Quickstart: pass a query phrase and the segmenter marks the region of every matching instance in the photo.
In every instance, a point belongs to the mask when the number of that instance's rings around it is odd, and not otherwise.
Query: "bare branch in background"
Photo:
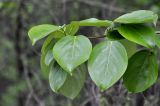
[[[28,75],[28,71],[29,72],[27,68],[28,67],[27,63],[28,65],[27,60],[25,56],[22,57],[23,63],[22,62],[24,69],[24,76],[27,83],[27,85],[31,94],[35,100],[39,105],[40,106],[45,106],[45,103],[41,100],[40,100],[38,96],[34,91],[33,87],[31,83],[31,81]]]
[[[84,3],[88,5],[97,7],[109,10],[110,11],[119,12],[117,13],[122,13],[127,12],[122,8],[114,7],[113,9],[112,5],[108,5],[98,1],[92,0],[78,0],[78,2]]]

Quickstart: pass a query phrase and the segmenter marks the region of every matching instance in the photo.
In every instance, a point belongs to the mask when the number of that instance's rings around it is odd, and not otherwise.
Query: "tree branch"
[[[113,8],[111,5],[104,4],[104,3],[93,0],[78,0],[78,2],[84,3],[88,5],[98,7],[112,11],[122,13],[126,12],[124,9],[116,7]]]

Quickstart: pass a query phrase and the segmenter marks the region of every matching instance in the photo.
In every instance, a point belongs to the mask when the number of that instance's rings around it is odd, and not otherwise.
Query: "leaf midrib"
[[[72,48],[71,59],[72,61],[73,59],[73,57],[75,48],[75,44],[76,36],[74,36],[72,46],[73,44]]]
[[[111,50],[112,45],[112,41],[110,44],[109,42],[109,51],[107,61],[105,65],[105,68],[106,66],[108,71],[109,62],[109,58],[111,54],[112,48]],[[105,76],[107,73],[107,71],[105,71]]]

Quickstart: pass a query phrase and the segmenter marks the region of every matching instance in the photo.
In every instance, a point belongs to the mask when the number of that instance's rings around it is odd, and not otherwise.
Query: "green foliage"
[[[12,9],[16,7],[18,5],[16,3],[11,1],[5,2],[0,1],[0,9],[3,8],[7,8]]]
[[[50,68],[49,69],[50,63],[54,61],[52,53],[52,49],[57,40],[53,38],[55,37],[51,35],[49,36],[48,36],[44,42],[44,43],[41,50],[41,58],[40,62],[41,70],[43,76],[48,79],[48,76]]]
[[[80,21],[79,20],[79,24],[78,22],[79,26],[110,26],[112,23],[112,21],[104,20],[99,20],[95,18],[91,18],[89,19],[88,19]]]
[[[88,60],[89,57],[92,49],[92,45],[87,37],[80,35],[76,36],[67,36],[59,40],[55,45],[53,49],[53,55],[56,60],[61,67],[65,70],[71,74],[72,74],[73,70],[78,66],[83,63],[87,60]]]
[[[127,52],[128,58],[129,58],[135,53],[136,53],[137,46],[136,43],[134,43],[125,39],[121,39],[123,40],[119,40],[119,41],[125,48]]]
[[[119,42],[115,41],[105,41],[98,44],[96,45],[93,50],[90,57],[88,64],[89,73],[92,79],[101,90],[103,90],[107,89],[119,80],[124,73],[127,67],[128,61],[127,54],[125,48]]]
[[[46,54],[44,59],[46,59],[44,61],[47,66],[49,66],[53,59],[52,50],[48,50]]]
[[[61,28],[58,26],[51,25],[46,24],[42,25],[34,26],[33,29],[32,27],[28,33],[29,36],[32,41],[32,45],[34,45],[35,44],[37,40],[39,40],[48,35],[55,31],[59,30]]]
[[[43,76],[44,77],[47,79],[48,79],[49,69],[49,68],[45,63],[45,58],[46,54],[41,54],[40,65],[41,69],[41,73]]]
[[[160,36],[156,35],[155,39],[156,38],[155,40],[156,44],[160,49]]]
[[[108,31],[107,35],[107,39],[108,38],[112,40],[120,40],[125,38],[116,30],[111,30],[113,31]]]
[[[50,69],[49,78],[49,82],[51,87],[54,92],[57,92],[61,87],[64,83],[67,77],[67,73],[57,64],[52,64],[51,68]]]
[[[138,52],[132,56],[129,60],[128,68],[127,69],[123,77],[124,83],[127,88],[130,92],[132,92],[136,93],[141,92],[145,90],[155,83],[156,79],[157,81],[158,73],[158,66],[155,54],[147,50],[142,50]]]
[[[118,28],[119,33],[124,37],[129,40],[141,45],[149,48],[153,48],[155,45],[155,33],[154,29],[151,28],[147,26],[139,24],[135,24],[133,25],[123,25]]]
[[[65,26],[64,30],[67,36],[68,35],[75,35],[75,34],[78,30],[79,29],[79,25],[77,23],[73,22],[70,24]]]
[[[67,78],[65,81],[63,85],[59,90],[59,93],[65,96],[71,98],[69,99],[74,99],[79,93],[81,90],[83,86],[85,81],[86,75],[87,70],[85,65],[83,64],[81,65],[74,70],[76,71],[74,71],[72,76],[71,77],[68,73]]]
[[[41,69],[43,73],[48,78],[49,75],[49,82],[51,87],[54,92],[61,94],[72,99],[74,99],[79,93],[82,88],[84,83],[87,70],[85,64],[88,59],[88,66],[89,74],[91,78],[98,87],[102,90],[106,90],[118,81],[123,76],[125,87],[131,92],[142,92],[148,88],[156,81],[158,73],[156,54],[157,48],[155,47],[160,45],[159,36],[155,34],[155,29],[147,23],[153,22],[155,25],[158,16],[151,11],[145,10],[134,11],[134,12],[123,15],[113,21],[103,20],[99,20],[95,18],[92,18],[80,21],[72,21],[70,24],[61,26],[49,25],[39,25],[34,27],[30,29],[29,34],[30,39],[32,40],[33,44],[38,40],[44,37],[48,36],[43,45],[41,52],[42,52],[41,59]],[[82,26],[87,26],[106,27],[105,36],[105,40],[95,46],[92,51],[92,45],[88,38],[82,35],[77,35],[78,29]],[[137,44],[142,46],[148,50],[143,50],[136,53],[136,48]],[[129,65],[128,62],[128,57],[132,57],[129,60]]]
[[[156,24],[158,17],[158,15],[153,13],[152,11],[142,10],[138,10],[140,11],[135,11],[121,16],[114,20],[115,22],[127,24],[143,23],[152,22],[155,24]]]

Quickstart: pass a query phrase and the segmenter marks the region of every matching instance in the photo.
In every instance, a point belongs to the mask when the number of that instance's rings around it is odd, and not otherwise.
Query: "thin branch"
[[[126,10],[122,8],[116,7],[113,8],[112,5],[109,4],[105,4],[102,2],[97,1],[93,0],[76,0],[78,1],[72,0],[67,0],[66,2],[68,3],[76,1],[74,2],[77,2],[87,4],[87,5],[96,7],[104,9],[111,11],[117,12],[120,13],[125,13],[126,11]],[[63,3],[65,2],[62,0],[62,4]]]
[[[27,85],[31,93],[31,94],[35,100],[39,105],[40,106],[45,106],[45,104],[41,101],[43,100],[40,100],[38,96],[35,92],[31,83],[31,80],[28,75],[28,71],[27,67],[28,65],[27,60],[25,56],[20,57],[23,58],[21,59],[25,61],[22,61],[22,62],[24,69],[24,74]]]
[[[92,96],[88,98],[83,102],[82,103],[80,106],[84,106],[89,102],[93,100],[94,100],[94,96]]]
[[[28,106],[33,94],[32,90],[28,95],[27,98],[26,103],[25,101],[25,106]]]
[[[112,8],[111,5],[104,4],[104,3],[93,0],[78,0],[78,2],[84,3],[88,5],[98,7],[112,11],[122,13],[126,12],[125,11],[124,9],[116,7]]]

